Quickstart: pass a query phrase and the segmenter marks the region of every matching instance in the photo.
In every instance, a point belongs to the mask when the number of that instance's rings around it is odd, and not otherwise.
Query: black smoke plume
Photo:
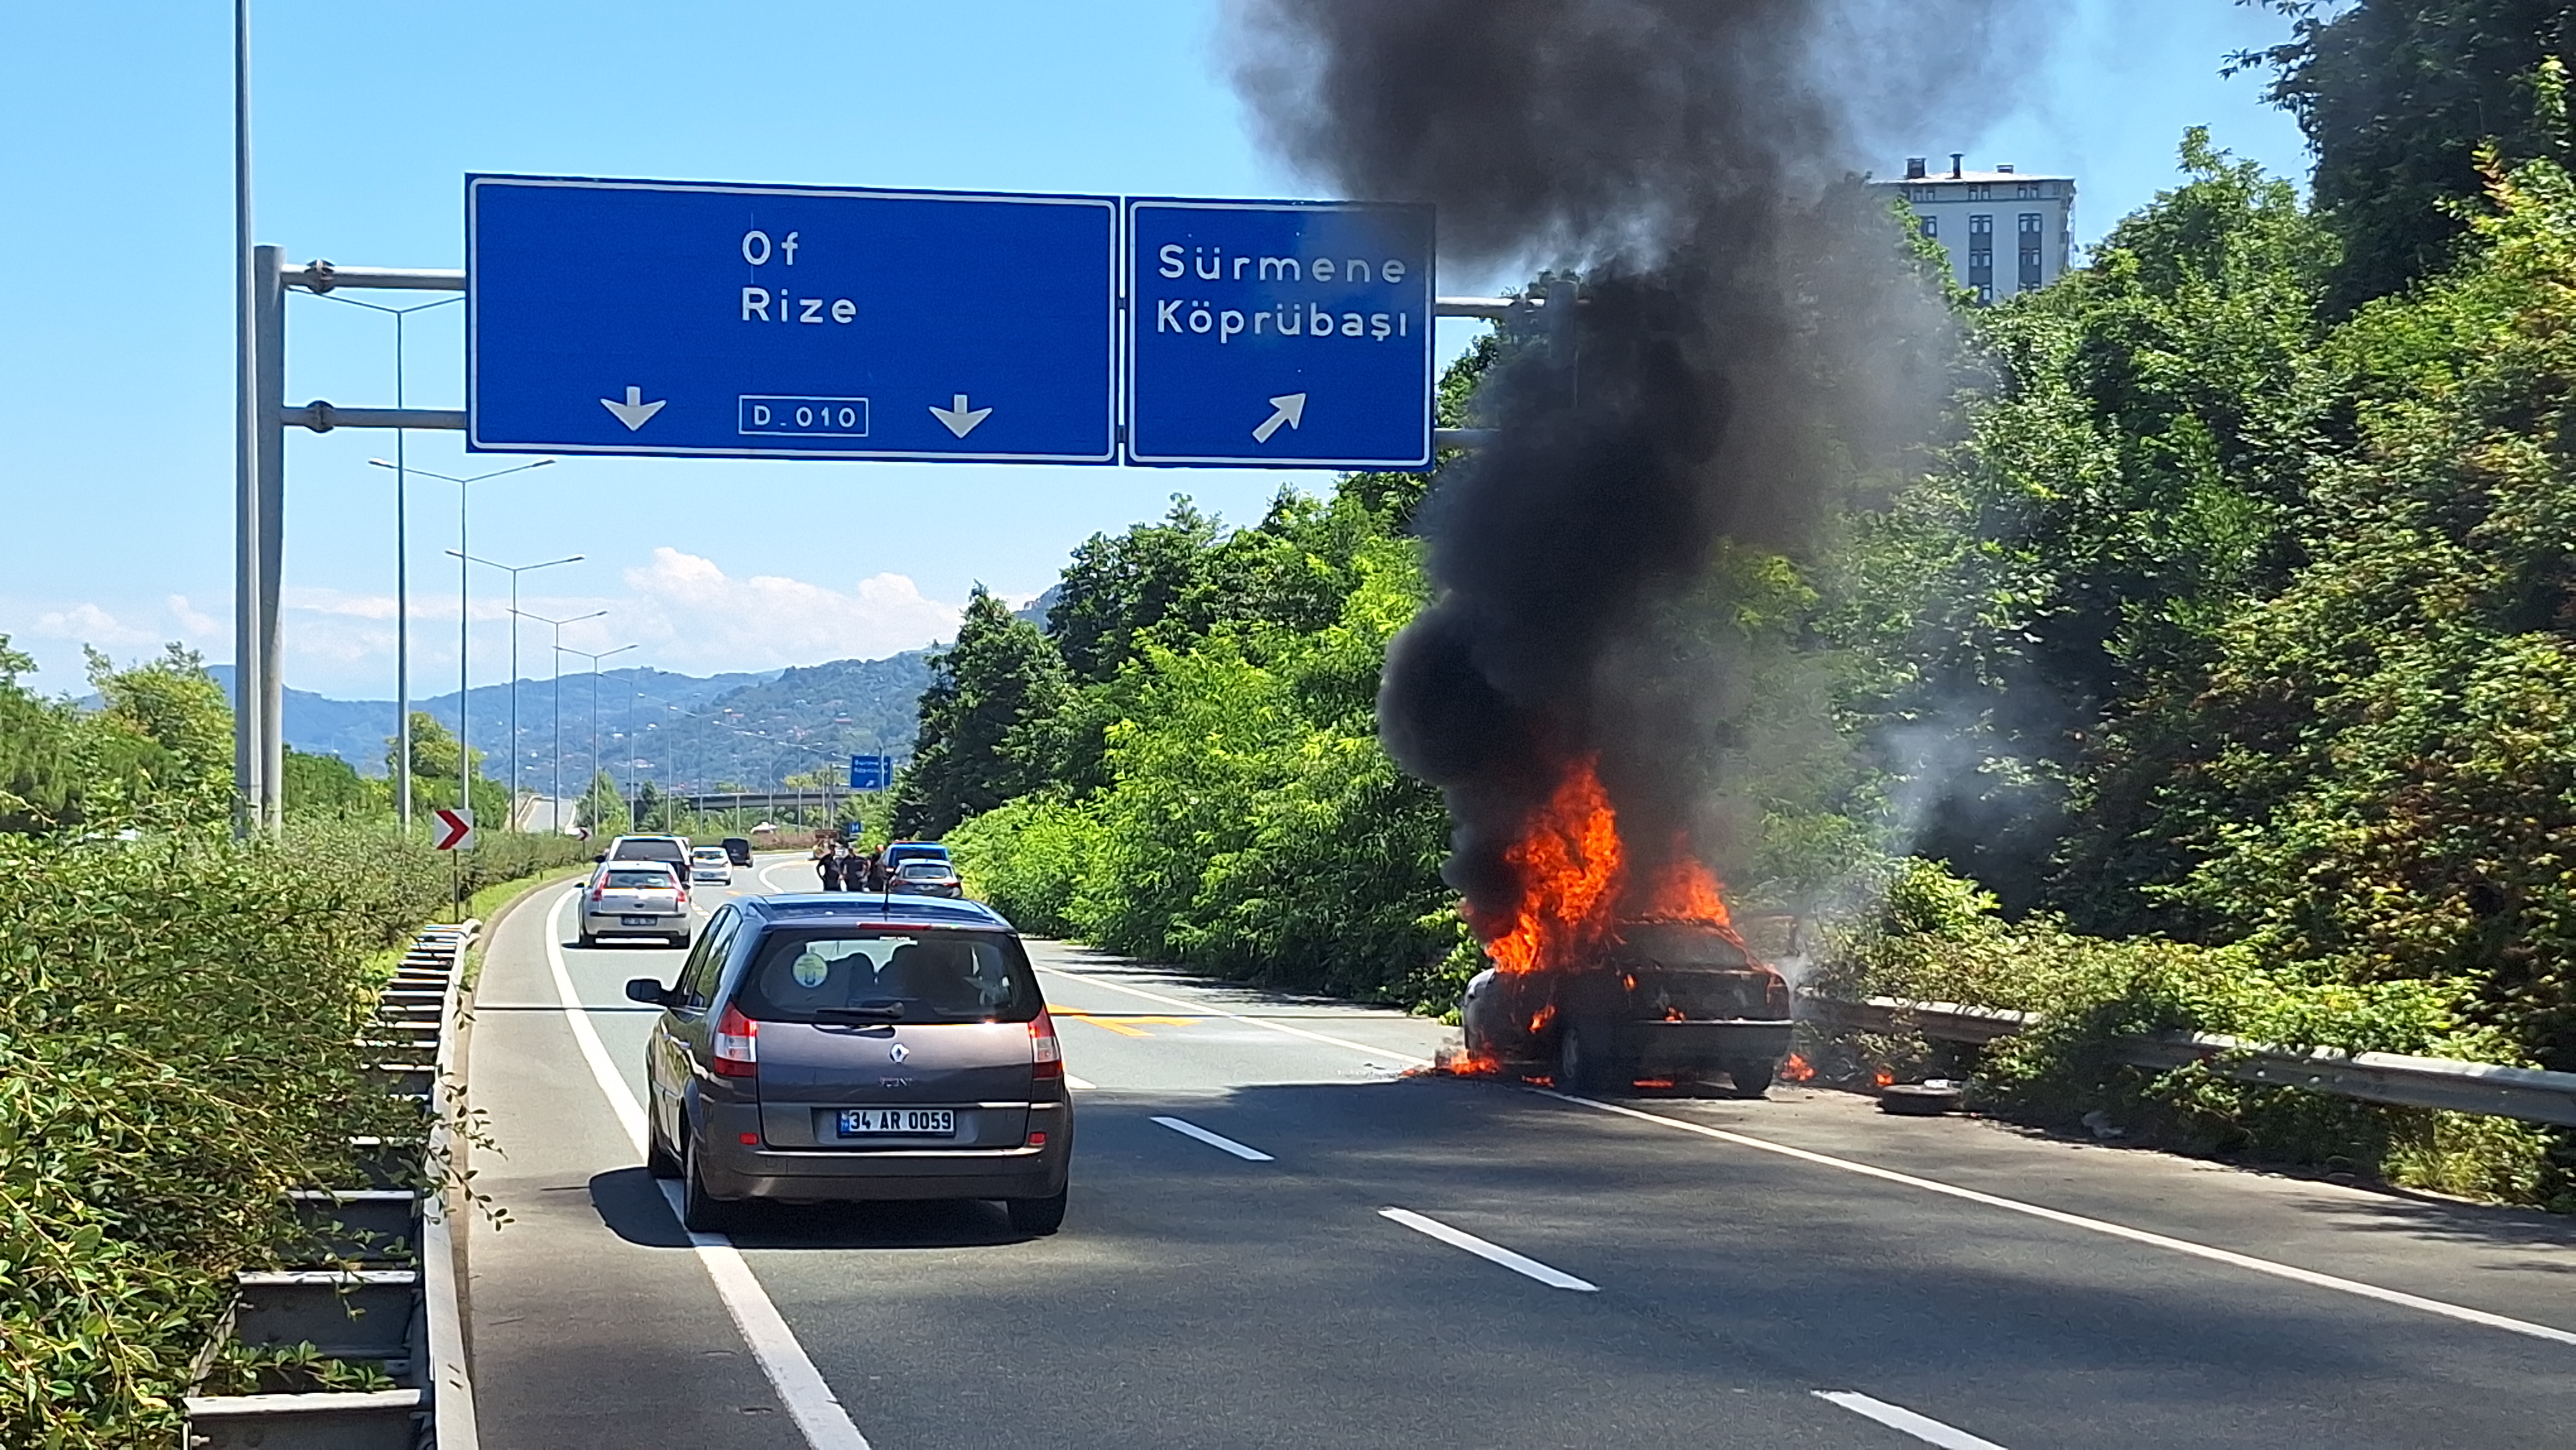
[[[1984,115],[2000,102],[1984,59],[2020,0],[1246,0],[1237,8],[1238,84],[1268,142],[1351,197],[1435,202],[1445,267],[1577,270],[1582,302],[1553,308],[1487,376],[1474,407],[1499,440],[1450,466],[1423,514],[1434,600],[1392,647],[1379,703],[1382,738],[1406,767],[1442,788],[1459,827],[1448,875],[1480,920],[1520,899],[1503,851],[1578,759],[1596,758],[1638,880],[1678,843],[1723,869],[1730,849],[1727,770],[1742,680],[1703,653],[1679,666],[1656,631],[1705,574],[1722,541],[1795,552],[1832,500],[1926,435],[1952,381],[1943,309],[1858,172],[1942,114]],[[1947,111],[1942,102],[1965,93],[1982,109]]]

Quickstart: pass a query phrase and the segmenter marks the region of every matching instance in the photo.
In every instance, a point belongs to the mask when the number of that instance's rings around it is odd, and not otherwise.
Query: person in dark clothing
[[[820,878],[820,890],[827,892],[834,892],[843,889],[843,861],[838,843],[826,842],[819,846],[815,864]]]

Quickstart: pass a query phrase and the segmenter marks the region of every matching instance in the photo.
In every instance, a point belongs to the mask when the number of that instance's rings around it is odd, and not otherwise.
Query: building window
[[[1926,238],[1938,238],[1938,218],[1933,216],[1925,216],[1920,219],[1919,226],[1921,235]]]
[[[2035,239],[2042,231],[2043,214],[2035,213],[2023,213],[2018,216],[2018,229],[2021,234]],[[2024,245],[2036,245],[2035,240]]]
[[[1978,300],[1980,304],[1991,304],[1994,300],[1994,292],[1991,284],[1977,286]]]
[[[2022,182],[2016,184],[2016,197],[2022,199],[2035,199],[2042,195],[2039,184],[2034,182]]]
[[[1989,235],[1993,232],[1994,216],[1987,214],[1976,214],[1969,217],[1969,229],[1972,236]]]
[[[1967,188],[1968,199],[1974,201],[1991,200],[1992,186],[1987,183],[1970,183]]]
[[[2041,240],[2043,216],[2037,213],[2025,213],[2018,217],[2018,254],[2020,291],[2036,291],[2044,283]]]

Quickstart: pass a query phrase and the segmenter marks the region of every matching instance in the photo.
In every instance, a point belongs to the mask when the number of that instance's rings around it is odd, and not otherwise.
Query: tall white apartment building
[[[1991,171],[1965,170],[1963,153],[1951,153],[1947,173],[1931,171],[1924,157],[1907,158],[1904,179],[1871,181],[1873,187],[1896,189],[1917,215],[1924,235],[1943,244],[1958,282],[1988,304],[2000,294],[2035,290],[2058,279],[2072,264],[2071,216],[2077,186],[2074,177],[2023,172],[2008,164]]]

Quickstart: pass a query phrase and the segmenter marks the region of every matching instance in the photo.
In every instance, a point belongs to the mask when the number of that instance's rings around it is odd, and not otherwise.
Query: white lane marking
[[[2075,1214],[1641,1110],[1546,1089],[1531,1088],[1535,1093],[1599,1110],[1681,1130],[1755,1150],[1986,1206],[2316,1287],[2566,1345],[2576,1346],[2576,1332],[2398,1291],[2107,1221]]]
[[[1065,1080],[1068,1086],[1078,1090],[1089,1091],[1097,1090],[1097,1085],[1089,1080],[1067,1073]]]
[[[690,1234],[691,1243],[728,1312],[812,1450],[872,1450],[731,1242],[721,1235]],[[546,945],[548,962],[566,1022],[602,1093],[639,1156],[646,1150],[646,1112],[618,1071],[583,1006],[569,976],[561,942],[564,910],[581,894],[578,888],[564,897],[547,919]],[[677,1184],[662,1185],[678,1215]]]
[[[1922,1441],[1951,1450],[2004,1450],[1999,1445],[1909,1410],[1856,1392],[1816,1390],[1812,1392],[1816,1397]]]
[[[1380,1057],[1389,1057],[1420,1066],[1428,1066],[1431,1060],[1394,1050],[1290,1026],[1275,1021],[1226,1011],[1201,1003],[1194,1003],[1100,978],[1051,966],[1039,966],[1038,970],[1185,1010],[1195,1015],[1212,1016]]]
[[[795,888],[781,886],[773,880],[770,873],[791,867],[803,869],[809,877],[816,875],[811,859],[791,859],[758,869],[755,873],[761,883],[774,892],[782,894],[793,894],[800,891],[820,890],[819,876],[810,886]]]
[[[1152,1121],[1171,1130],[1209,1145],[1248,1161],[1264,1162],[1275,1161],[1272,1155],[1265,1153],[1176,1117],[1155,1116]]]
[[[1412,1211],[1397,1207],[1387,1207],[1379,1210],[1381,1216],[1437,1240],[1459,1248],[1555,1288],[1584,1292],[1598,1292],[1598,1286],[1478,1237]]]

